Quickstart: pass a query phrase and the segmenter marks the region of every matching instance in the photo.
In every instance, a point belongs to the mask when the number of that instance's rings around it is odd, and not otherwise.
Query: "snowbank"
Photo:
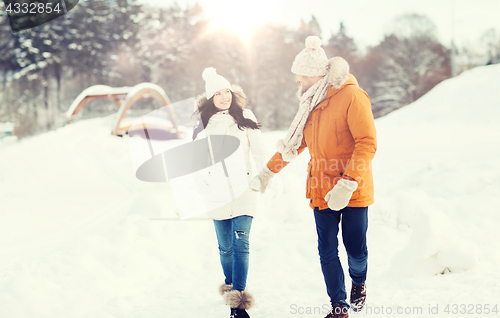
[[[393,227],[407,230],[410,236],[409,244],[395,257],[390,272],[413,276],[417,273],[430,275],[468,270],[479,266],[481,257],[491,257],[491,251],[480,237],[495,241],[499,237],[485,230],[484,225],[489,222],[487,229],[497,229],[500,217],[495,212],[500,201],[494,193],[500,192],[500,171],[495,160],[500,154],[500,131],[497,127],[500,116],[500,64],[471,70],[455,78],[442,82],[418,101],[376,121],[379,141],[379,151],[374,161],[378,198],[374,208],[384,223]]]

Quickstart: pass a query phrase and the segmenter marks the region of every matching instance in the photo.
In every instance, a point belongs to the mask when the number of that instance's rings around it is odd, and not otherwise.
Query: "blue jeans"
[[[233,284],[232,289],[241,291],[245,290],[248,270],[249,258],[249,237],[252,220],[252,216],[243,215],[231,219],[223,220],[214,220],[214,222],[218,243],[221,264],[222,266],[226,284]]]
[[[368,224],[367,207],[347,207],[339,211],[334,211],[329,209],[321,210],[315,209],[314,212],[318,237],[318,247],[320,258],[320,262],[326,285],[328,294],[332,303],[338,303],[344,306],[349,307],[346,301],[346,294],[343,269],[338,256],[338,240],[339,222],[342,221],[342,236],[348,259],[349,274],[354,284],[359,286],[365,282],[367,271],[367,260],[368,254],[366,242],[366,233]]]

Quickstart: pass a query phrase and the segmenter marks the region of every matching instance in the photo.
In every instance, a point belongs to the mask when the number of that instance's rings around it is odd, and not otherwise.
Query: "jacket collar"
[[[236,122],[232,116],[230,115],[228,110],[223,110],[225,111],[220,111],[210,117],[209,124],[215,124],[215,125],[219,124],[224,123],[228,125],[234,124]]]
[[[359,86],[359,85],[356,79],[353,75],[349,73],[347,81],[346,80],[340,88],[336,88],[332,85],[329,85],[327,95],[324,101],[319,104],[316,108],[323,108],[328,105],[328,102],[324,102],[327,101],[341,91],[346,87],[352,85]]]

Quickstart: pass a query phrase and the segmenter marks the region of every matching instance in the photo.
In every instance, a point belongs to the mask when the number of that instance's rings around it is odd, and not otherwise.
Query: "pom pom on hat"
[[[206,81],[209,80],[210,77],[217,76],[216,69],[212,67],[209,67],[204,70],[202,74],[202,78]]]
[[[306,48],[315,50],[320,49],[322,44],[322,40],[319,37],[315,36],[311,36],[307,37],[305,42]]]
[[[228,80],[216,73],[216,68],[210,67],[203,70],[202,77],[205,80],[206,98],[209,99],[218,91],[222,89],[230,89],[232,92],[232,87]]]
[[[305,43],[306,48],[301,51],[296,57],[293,63],[291,71],[295,74],[303,76],[323,76],[327,74],[328,59],[322,47],[322,41],[319,37],[315,36],[310,36],[306,38]]]

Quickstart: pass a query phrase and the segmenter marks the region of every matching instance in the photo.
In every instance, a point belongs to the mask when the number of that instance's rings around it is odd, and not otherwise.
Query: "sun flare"
[[[204,0],[202,5],[211,17],[213,22],[211,27],[211,31],[215,31],[221,29],[230,29],[236,31],[247,41],[248,41],[253,30],[256,26],[266,21],[276,21],[280,19],[280,15],[278,11],[269,0],[238,1],[232,0]]]

